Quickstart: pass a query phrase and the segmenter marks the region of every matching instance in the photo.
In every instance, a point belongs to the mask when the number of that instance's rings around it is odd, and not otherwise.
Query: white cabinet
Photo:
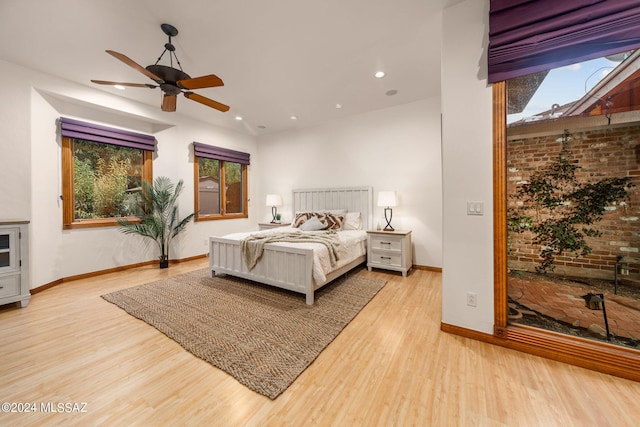
[[[407,273],[412,268],[412,254],[411,231],[403,231],[399,230],[391,231],[383,231],[369,230],[368,234],[367,267],[370,272],[372,268],[378,268],[399,271],[406,277]]]
[[[27,306],[30,298],[30,285],[28,271],[28,221],[0,221],[0,305],[11,303],[18,302],[21,308]]]

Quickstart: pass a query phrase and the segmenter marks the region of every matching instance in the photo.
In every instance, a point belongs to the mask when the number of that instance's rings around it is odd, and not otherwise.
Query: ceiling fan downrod
[[[182,71],[182,67],[175,51],[175,46],[171,42],[172,37],[175,37],[178,33],[177,28],[169,24],[164,23],[160,25],[162,30],[168,37],[168,43],[164,44],[165,49],[159,57],[154,65],[158,65],[159,62],[167,51],[169,51],[169,59],[170,67],[173,68],[173,58],[175,57],[176,62],[180,70]]]

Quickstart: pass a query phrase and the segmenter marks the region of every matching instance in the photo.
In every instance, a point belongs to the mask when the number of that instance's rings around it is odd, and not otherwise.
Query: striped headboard
[[[373,227],[373,196],[371,187],[344,187],[342,188],[297,189],[293,190],[293,218],[296,212],[318,211],[334,209],[347,209],[348,212],[361,212],[362,229],[366,230]]]

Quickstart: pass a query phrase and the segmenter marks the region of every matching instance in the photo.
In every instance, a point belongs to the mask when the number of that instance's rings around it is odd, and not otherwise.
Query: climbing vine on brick
[[[632,186],[630,177],[614,178],[606,178],[591,182],[579,182],[575,172],[580,169],[576,161],[571,159],[571,153],[568,146],[572,136],[566,129],[562,138],[562,148],[557,158],[549,163],[546,167],[533,173],[529,181],[524,183],[518,188],[516,197],[523,202],[519,207],[509,209],[507,221],[509,233],[518,233],[531,232],[533,236],[533,243],[540,246],[540,264],[535,268],[539,272],[554,271],[555,257],[565,253],[570,253],[574,256],[587,256],[593,251],[587,243],[586,237],[597,237],[602,234],[591,226],[601,220],[606,207],[630,198],[628,191]]]

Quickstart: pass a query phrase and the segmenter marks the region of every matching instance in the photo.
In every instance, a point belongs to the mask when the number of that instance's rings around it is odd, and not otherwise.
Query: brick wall
[[[631,198],[625,203],[608,206],[602,220],[592,226],[603,234],[598,238],[586,238],[593,251],[590,255],[583,257],[557,256],[555,273],[573,276],[612,279],[617,256],[624,256],[623,262],[630,266],[631,274],[622,278],[626,281],[640,282],[640,125],[630,126],[583,131],[570,130],[572,136],[567,146],[571,152],[570,160],[574,161],[582,168],[575,173],[579,181],[596,181],[603,178],[631,176],[634,186],[630,191]],[[523,203],[514,197],[519,186],[528,180],[533,172],[544,168],[551,161],[556,159],[562,148],[562,130],[556,135],[509,140],[507,146],[507,207],[515,207]],[[509,268],[533,271],[538,264],[540,247],[531,244],[531,233],[509,235]]]

